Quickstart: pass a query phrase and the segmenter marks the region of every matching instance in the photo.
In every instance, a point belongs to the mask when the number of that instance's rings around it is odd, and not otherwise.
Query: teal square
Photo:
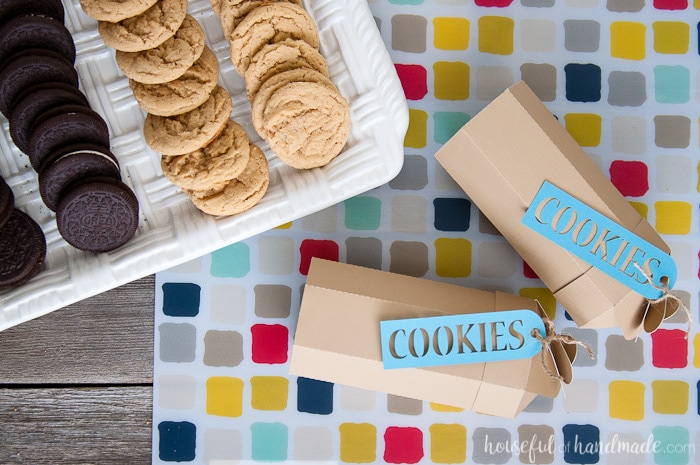
[[[344,202],[345,208],[345,227],[352,230],[378,230],[381,219],[381,200],[374,197],[366,197],[354,197],[349,199]]]
[[[253,423],[250,427],[252,435],[252,460],[257,461],[283,461],[287,460],[288,439],[288,429],[286,425],[278,422],[272,423]]]
[[[470,116],[468,114],[459,112],[434,112],[434,138],[435,142],[441,144],[445,143],[463,126],[470,120]]]
[[[693,444],[690,441],[688,429],[678,426],[657,426],[652,429],[654,444],[654,463],[661,465],[684,465],[689,463],[689,450]]]
[[[687,67],[679,66],[657,66],[654,68],[655,84],[655,94],[657,103],[666,103],[677,104],[688,103],[690,99],[690,73]]]
[[[229,277],[238,278],[246,276],[250,271],[250,250],[248,245],[242,242],[238,242],[211,253],[211,259],[210,274],[215,277]]]

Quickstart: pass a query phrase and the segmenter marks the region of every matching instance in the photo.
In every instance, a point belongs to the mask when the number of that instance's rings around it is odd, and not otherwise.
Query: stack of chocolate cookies
[[[0,5],[0,110],[9,122],[10,134],[15,145],[28,156],[29,162],[38,175],[41,198],[49,209],[55,212],[58,231],[68,243],[81,250],[92,252],[108,252],[121,246],[132,238],[138,226],[138,202],[133,192],[121,179],[119,163],[110,150],[109,130],[103,118],[90,108],[87,98],[79,89],[78,75],[75,68],[76,50],[71,34],[64,25],[64,11],[60,0],[4,0]]]
[[[269,182],[268,164],[263,152],[251,142],[243,128],[231,118],[232,100],[227,90],[218,85],[219,65],[216,56],[205,43],[205,35],[199,23],[187,13],[187,0],[81,0],[82,10],[98,21],[98,30],[105,44],[115,49],[117,64],[127,78],[138,104],[146,113],[143,131],[146,144],[161,155],[161,164],[165,176],[188,195],[197,208],[211,215],[224,216],[240,213],[252,207],[265,195]]]
[[[295,168],[307,169],[326,165],[339,154],[346,144],[350,131],[350,113],[349,104],[329,78],[327,62],[319,52],[319,35],[315,22],[298,0],[281,1],[261,0],[210,0],[214,11],[219,17],[231,50],[231,60],[236,70],[245,79],[247,96],[252,105],[252,118],[255,129],[281,161]]]

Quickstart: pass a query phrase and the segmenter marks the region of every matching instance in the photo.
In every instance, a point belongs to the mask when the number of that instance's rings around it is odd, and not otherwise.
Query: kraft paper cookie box
[[[509,88],[460,129],[435,155],[437,160],[455,180],[475,204],[503,235],[541,279],[580,327],[585,328],[620,327],[627,339],[636,337],[642,327],[649,332],[654,330],[678,307],[669,301],[649,306],[649,300],[531,229],[522,222],[524,215],[545,182],[550,183],[659,249],[663,254],[670,254],[670,249],[652,227],[630,204],[525,83],[521,82]]]
[[[571,365],[577,346],[554,341],[547,350],[531,358],[493,362],[414,368],[385,369],[382,360],[380,321],[445,315],[470,314],[518,309],[532,310],[539,318],[546,317],[534,300],[499,292],[484,291],[314,258],[310,266],[291,353],[290,374],[320,380],[468,409],[487,414],[512,418],[520,412],[538,395],[556,398],[562,381],[571,382]],[[552,373],[559,373],[562,380],[552,378]]]

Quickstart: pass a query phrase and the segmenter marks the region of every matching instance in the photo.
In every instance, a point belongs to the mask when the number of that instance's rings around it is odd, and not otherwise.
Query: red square
[[[255,363],[268,364],[281,364],[286,363],[288,356],[288,328],[282,325],[272,325],[256,324],[251,327],[252,339],[252,359]]]
[[[311,259],[315,257],[333,261],[338,261],[339,257],[339,247],[337,243],[329,240],[317,240],[307,239],[302,241],[300,248],[301,255],[301,259],[299,271],[303,275],[308,275]]]
[[[423,446],[423,435],[420,429],[412,427],[392,427],[387,428],[384,435],[385,446],[384,459],[387,463],[417,463],[424,457]]]
[[[654,0],[653,4],[656,9],[663,10],[684,10],[688,8],[688,0]]]
[[[686,339],[686,332],[682,330],[673,330],[659,329],[651,334],[652,344],[652,365],[658,368],[683,368],[687,366],[688,354],[688,339]]]
[[[523,273],[526,278],[539,279],[539,277],[531,267],[527,263],[523,261]]]
[[[485,7],[499,7],[501,8],[509,6],[512,2],[512,0],[475,0],[475,4],[478,6]]]
[[[648,177],[648,169],[647,165],[639,161],[630,161],[614,160],[610,167],[610,175],[611,181],[624,196],[638,197],[643,195],[649,190]]]
[[[395,67],[404,91],[406,99],[411,100],[421,100],[427,93],[427,71],[423,66],[411,64],[406,65],[402,64],[396,64]]]

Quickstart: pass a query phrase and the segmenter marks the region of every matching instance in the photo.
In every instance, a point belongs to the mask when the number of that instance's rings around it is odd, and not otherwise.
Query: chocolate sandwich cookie
[[[21,15],[37,15],[53,17],[63,23],[65,20],[65,12],[61,0],[2,0],[0,3],[0,23]]]
[[[75,87],[67,84],[51,82],[34,85],[18,96],[17,101],[9,116],[9,124],[10,134],[16,146],[23,152],[27,152],[30,132],[37,118],[45,114],[48,110],[65,105],[81,105],[88,108],[89,104],[86,96]]]
[[[0,289],[5,289],[15,287],[25,283],[39,272],[44,262],[46,254],[46,241],[43,232],[38,224],[30,216],[14,208],[8,221],[0,230]]]
[[[119,165],[116,158],[107,148],[91,145],[77,144],[58,151],[55,160],[39,173],[39,191],[44,204],[53,211],[57,210],[60,200],[71,187],[82,180],[93,177],[106,177],[121,180]]]
[[[42,172],[46,158],[57,148],[78,143],[92,144],[109,147],[109,132],[108,127],[103,118],[91,109],[78,105],[69,105],[57,109],[36,121],[29,138],[27,154],[34,169],[38,172]]]
[[[132,190],[125,184],[115,179],[98,177],[88,179],[72,187],[61,199],[56,214],[57,229],[67,242],[78,249],[91,252],[108,252],[122,246],[131,239],[137,230],[139,217],[138,201]]]
[[[76,54],[75,44],[70,33],[63,23],[51,17],[26,15],[16,17],[0,25],[0,62],[15,52],[32,48],[48,49],[60,54],[73,64],[75,62]]]
[[[6,224],[10,217],[14,208],[14,196],[13,192],[9,186],[1,176],[0,179],[0,229]]]
[[[16,102],[16,98],[23,90],[32,85],[44,82],[59,82],[71,85],[77,88],[79,84],[77,71],[69,61],[57,53],[46,50],[36,49],[30,49],[11,55],[0,67],[0,112],[7,116]]]

